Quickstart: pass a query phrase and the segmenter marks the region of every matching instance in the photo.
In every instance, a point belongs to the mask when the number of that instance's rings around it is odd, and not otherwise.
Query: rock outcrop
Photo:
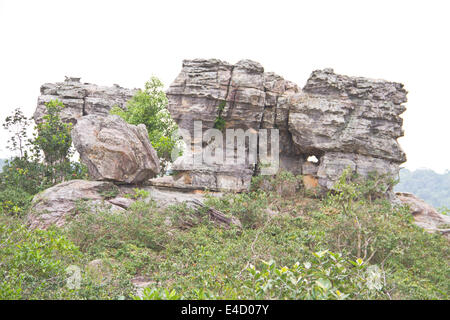
[[[102,201],[104,193],[118,192],[118,188],[113,184],[109,182],[78,180],[72,180],[54,186],[36,195],[33,200],[28,221],[31,228],[47,229],[50,225],[62,226],[66,223],[68,219],[77,214],[77,206],[82,201],[87,200],[89,205],[98,205],[103,207],[107,206],[114,211],[121,211],[123,209],[110,203]]]
[[[409,207],[414,218],[415,224],[423,228],[429,232],[438,232],[443,234],[450,239],[450,216],[444,215],[436,211],[433,207],[422,200],[418,198],[414,195],[410,193],[402,193],[398,192],[396,195],[397,199],[400,200],[402,204],[409,206]]]
[[[33,116],[36,123],[40,123],[46,112],[45,103],[57,99],[61,101],[65,106],[60,115],[63,121],[75,124],[80,117],[91,114],[102,115],[107,115],[113,106],[117,106],[124,109],[128,100],[135,94],[136,90],[131,90],[115,85],[111,87],[103,86],[87,83],[81,83],[80,78],[66,77],[65,82],[49,83],[42,85],[40,90],[41,94],[38,98],[37,107]]]
[[[296,173],[307,176],[312,185],[317,184],[326,189],[331,188],[344,169],[349,166],[356,172],[364,176],[372,171],[397,177],[400,164],[407,160],[396,139],[403,135],[401,113],[405,112],[406,93],[402,84],[387,81],[337,75],[330,69],[314,71],[303,89],[273,73],[266,73],[259,63],[249,60],[243,60],[234,65],[215,59],[183,60],[183,69],[167,91],[170,112],[180,127],[189,131],[194,138],[194,121],[202,121],[203,130],[213,128],[218,115],[225,121],[225,128],[250,130],[279,129],[280,167]],[[173,169],[195,185],[196,176],[204,187],[222,189],[217,177],[222,175],[223,167],[208,167],[200,169],[186,166],[185,160],[176,162]],[[251,171],[248,175],[233,167],[225,169],[229,189],[239,190],[248,187],[254,166],[248,165],[243,169]],[[312,155],[318,159],[317,164],[307,160]]]
[[[123,119],[115,115],[100,116],[96,115],[89,115],[80,118],[75,126],[72,130],[72,139],[75,146],[80,155],[82,161],[88,168],[90,176],[95,180],[103,180],[126,183],[140,183],[145,181],[159,173],[160,169],[158,157],[149,140],[148,133],[145,125],[141,124],[137,126],[126,123]]]

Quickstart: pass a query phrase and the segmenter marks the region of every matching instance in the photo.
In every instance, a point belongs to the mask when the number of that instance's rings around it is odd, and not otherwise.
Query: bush
[[[268,199],[266,193],[257,191],[254,192],[237,194],[229,193],[220,198],[212,196],[208,197],[205,203],[207,206],[211,206],[222,212],[233,216],[239,219],[245,228],[259,228],[267,219],[267,214],[266,210],[268,206]]]
[[[363,299],[377,298],[383,286],[381,278],[381,271],[375,266],[367,267],[361,259],[354,261],[344,259],[341,254],[336,254],[327,250],[313,253],[311,259],[302,264],[298,262],[291,267],[277,268],[275,261],[263,262],[261,270],[257,270],[252,264],[247,269],[250,276],[244,283],[244,290],[248,290],[248,299],[285,299],[320,300],[356,298]]]
[[[78,218],[71,222],[68,232],[69,237],[82,251],[94,256],[108,250],[116,250],[122,248],[128,244],[151,249],[158,251],[164,249],[166,244],[170,239],[167,232],[169,227],[165,224],[165,217],[155,209],[153,203],[147,204],[141,201],[136,201],[127,212],[121,213],[114,213],[102,209],[88,210],[81,202],[78,207]]]
[[[68,277],[65,270],[70,264],[77,262],[80,257],[80,253],[76,247],[63,235],[59,231],[53,230],[46,231],[40,230],[29,231],[24,225],[18,224],[12,225],[0,224],[0,255],[2,258],[0,266],[0,299],[54,299],[64,295],[66,289],[66,281]]]

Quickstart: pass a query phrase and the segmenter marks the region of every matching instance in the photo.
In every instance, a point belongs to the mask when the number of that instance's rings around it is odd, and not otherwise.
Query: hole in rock
[[[309,156],[307,159],[308,162],[317,163],[319,162],[318,158],[316,156],[312,155],[313,156]]]

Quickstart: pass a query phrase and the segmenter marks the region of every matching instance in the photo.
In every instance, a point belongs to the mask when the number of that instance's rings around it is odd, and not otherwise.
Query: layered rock
[[[141,124],[137,126],[126,123],[123,119],[115,115],[102,116],[94,115],[90,115],[80,118],[75,126],[72,130],[72,139],[75,146],[80,155],[82,161],[88,168],[90,176],[96,180],[103,180],[126,183],[141,183],[158,174],[160,170],[159,159],[149,140],[148,133],[145,125]]]
[[[302,91],[293,83],[273,73],[266,73],[259,63],[249,60],[243,60],[234,65],[215,59],[184,60],[182,71],[168,90],[169,110],[180,127],[187,130],[194,136],[194,121],[202,121],[204,131],[213,127],[218,115],[225,121],[225,128],[258,130],[275,128],[279,130],[279,149],[280,167],[298,174],[307,175],[311,185],[315,185],[314,178],[324,188],[331,188],[344,169],[349,166],[356,172],[364,176],[373,171],[392,176],[397,176],[399,164],[407,160],[396,139],[403,135],[401,113],[405,112],[406,93],[402,84],[387,81],[345,76],[336,74],[330,69],[313,71]],[[214,179],[224,170],[229,174],[230,168],[214,167],[199,170],[191,167],[175,165],[174,170],[187,173],[189,177],[202,176],[202,181],[207,187],[218,186]],[[242,177],[242,172],[235,166],[236,172],[230,176]],[[315,156],[319,162],[313,163],[308,161],[309,156]],[[230,188],[240,189],[243,184],[236,184]],[[253,170],[252,166],[247,166],[245,170]],[[223,104],[223,111],[218,107]],[[250,174],[245,180],[249,181]]]
[[[114,211],[120,211],[124,209],[107,202],[103,202],[102,194],[114,192],[118,192],[118,188],[113,184],[109,182],[78,180],[72,180],[54,186],[36,195],[33,200],[28,221],[31,228],[47,229],[50,225],[63,226],[71,218],[77,214],[77,207],[83,201],[88,201],[87,205],[98,205],[104,208],[112,209]]]
[[[289,158],[294,152],[287,128],[287,111],[277,107],[278,100],[283,94],[299,92],[299,88],[294,84],[273,73],[264,73],[264,69],[259,63],[249,60],[242,60],[234,65],[215,59],[196,59],[183,61],[183,67],[181,72],[166,92],[169,99],[169,111],[179,127],[189,131],[194,140],[194,121],[202,121],[203,130],[212,129],[215,121],[219,115],[225,120],[225,128],[250,130],[268,129],[277,127],[280,131],[280,148],[283,152],[281,164],[298,169],[299,164],[296,158]],[[205,165],[200,169],[195,169],[188,165],[186,160],[175,162],[173,169],[179,172],[184,172],[184,180],[192,181],[191,185],[200,185],[212,189],[247,190],[255,167],[251,164],[244,165],[212,166]],[[223,104],[223,110],[219,110],[221,104]]]
[[[291,95],[289,102],[289,128],[294,144],[307,155],[315,155],[319,160],[318,176],[320,185],[330,188],[345,167],[349,166],[359,174],[364,175],[371,171],[392,175],[398,175],[398,165],[407,160],[396,139],[403,136],[401,113],[405,111],[403,104],[406,100],[406,92],[401,84],[379,80],[344,76],[336,74],[330,69],[313,71],[301,94]]]
[[[63,121],[75,124],[80,117],[91,114],[102,115],[107,115],[113,106],[117,106],[124,109],[128,100],[135,94],[136,90],[131,90],[115,85],[111,87],[105,86],[100,86],[93,84],[80,82],[80,78],[66,77],[65,82],[49,83],[42,85],[40,90],[41,94],[38,98],[37,107],[34,114],[34,119],[37,123],[41,122],[46,112],[45,103],[57,99],[61,101],[65,106],[60,115]]]

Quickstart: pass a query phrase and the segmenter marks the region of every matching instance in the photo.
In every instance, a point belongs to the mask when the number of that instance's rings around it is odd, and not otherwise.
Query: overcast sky
[[[450,53],[449,35],[450,27],[450,1],[285,1],[167,1],[82,1],[42,1],[0,0],[0,123],[15,107],[21,107],[29,117],[34,112],[41,83],[63,81],[66,75],[82,77],[82,81],[105,85],[119,84],[125,87],[140,87],[154,74],[168,87],[181,69],[182,60],[188,58],[217,58],[233,63],[245,58],[260,62],[267,71],[273,71],[303,87],[312,70],[330,67],[340,74],[384,79],[404,83],[408,92],[407,111],[403,114],[405,137],[398,140],[408,156],[407,168],[429,167],[440,172],[449,169],[450,107],[449,97]],[[10,155],[5,146],[7,133],[0,128],[0,158]]]

